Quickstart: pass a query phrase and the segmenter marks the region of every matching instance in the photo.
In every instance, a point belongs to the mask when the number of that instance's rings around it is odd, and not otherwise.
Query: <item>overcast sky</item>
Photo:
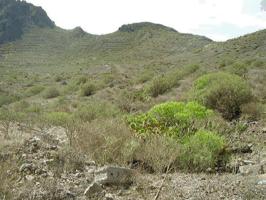
[[[44,8],[47,12],[50,18],[59,26],[66,29],[71,29],[80,25],[86,31],[93,34],[104,34],[114,32],[123,24],[147,21],[162,24],[173,28],[180,32],[192,33],[206,36],[217,41],[222,41],[262,29],[266,29],[266,12],[262,8],[262,2],[266,3],[266,0],[27,0],[27,1]]]

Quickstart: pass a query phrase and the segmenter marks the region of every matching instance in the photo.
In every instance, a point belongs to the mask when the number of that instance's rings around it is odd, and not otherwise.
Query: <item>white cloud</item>
[[[173,0],[87,0],[27,0],[33,4],[42,6],[47,12],[50,17],[55,21],[58,26],[69,29],[80,26],[90,33],[99,34],[109,33],[114,31],[123,24],[145,21],[160,23],[172,27],[181,32],[187,32],[201,34],[206,34],[213,39],[222,40],[237,36],[248,28],[253,27],[254,30],[266,28],[266,12],[259,11],[260,5],[260,0]],[[229,35],[213,28],[209,30],[211,32],[202,31],[202,26],[217,27],[222,27],[223,24],[230,24],[235,26],[235,34]],[[257,12],[250,12],[247,8],[251,5],[258,8]]]

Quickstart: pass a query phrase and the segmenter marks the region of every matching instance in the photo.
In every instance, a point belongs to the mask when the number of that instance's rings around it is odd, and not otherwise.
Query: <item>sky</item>
[[[49,16],[59,27],[67,29],[72,29],[78,26],[82,27],[87,32],[93,34],[106,34],[116,31],[121,25],[139,22],[150,22],[162,24],[173,28],[182,33],[191,33],[206,36],[216,41],[223,41],[262,29],[266,29],[266,0],[26,0],[38,6],[42,6],[45,9]]]

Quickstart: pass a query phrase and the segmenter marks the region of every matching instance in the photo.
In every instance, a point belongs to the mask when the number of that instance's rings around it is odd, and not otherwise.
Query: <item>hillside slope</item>
[[[1,46],[1,64],[7,66],[34,67],[38,66],[42,68],[54,64],[60,69],[60,66],[70,65],[72,68],[98,64],[108,64],[112,63],[123,64],[138,64],[148,63],[154,60],[161,61],[166,57],[173,55],[183,57],[191,54],[211,42],[210,40],[204,37],[196,36],[188,34],[182,34],[161,25],[157,25],[150,23],[141,23],[123,26],[117,31],[113,33],[105,35],[93,35],[85,33],[82,29],[78,28],[70,31],[63,30],[57,27],[52,29],[48,28],[33,28],[29,30],[23,35],[21,40],[6,44]],[[127,27],[131,27],[132,31],[124,31]]]

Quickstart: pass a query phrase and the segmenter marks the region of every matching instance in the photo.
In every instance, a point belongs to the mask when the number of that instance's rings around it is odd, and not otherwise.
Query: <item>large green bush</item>
[[[184,103],[182,102],[168,102],[153,107],[150,111],[144,114],[136,115],[128,117],[128,122],[130,126],[134,131],[143,136],[153,134],[158,134],[165,135],[176,138],[180,138],[186,134],[195,132],[199,126],[204,126],[202,122],[207,122],[208,117],[212,114],[212,111],[199,104],[195,102]]]
[[[194,135],[187,138],[184,142],[182,146],[182,149],[178,160],[181,167],[181,168],[189,170],[198,171],[206,170],[207,168],[211,168],[213,169],[217,164],[220,159],[225,159],[225,157],[222,157],[225,146],[225,142],[223,138],[217,134],[215,133],[202,130],[200,130]]]
[[[240,77],[236,75],[225,73],[219,72],[217,73],[213,73],[205,75],[196,80],[193,87],[189,93],[190,99],[195,100],[208,107],[216,110],[220,112],[224,118],[229,120],[233,119],[237,117],[241,114],[241,105],[242,105],[250,101],[252,96],[250,88],[246,81]]]

